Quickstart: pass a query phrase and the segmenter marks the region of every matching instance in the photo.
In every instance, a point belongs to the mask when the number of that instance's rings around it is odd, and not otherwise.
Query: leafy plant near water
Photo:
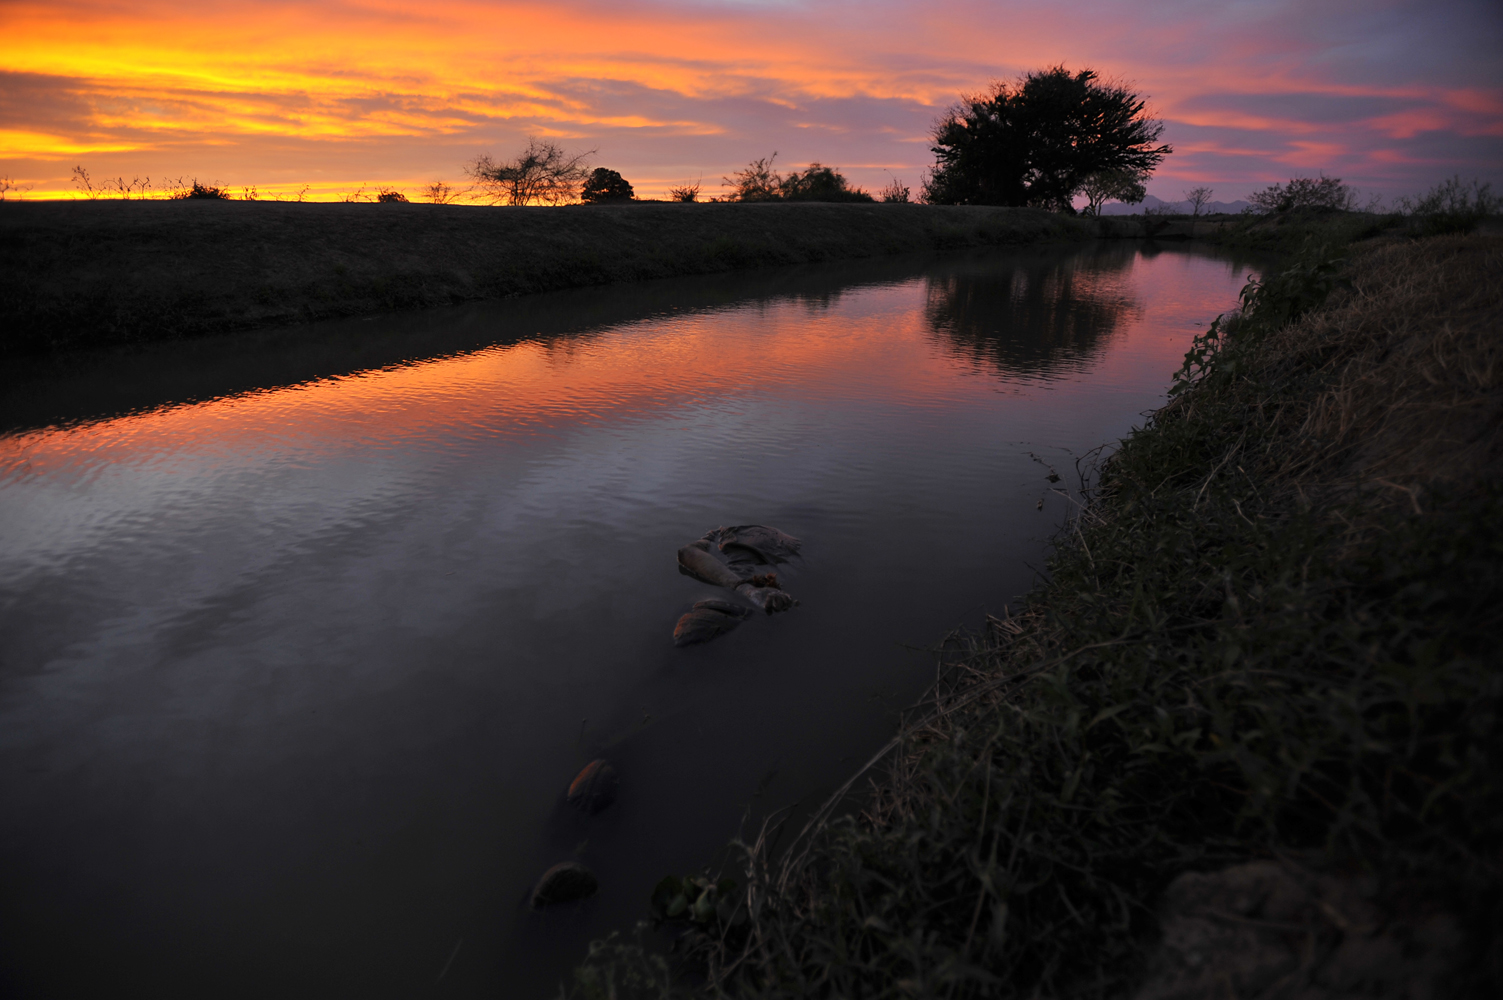
[[[1198,378],[1208,375],[1216,365],[1223,376],[1235,377],[1252,342],[1275,331],[1323,303],[1337,286],[1350,283],[1340,274],[1347,260],[1335,255],[1328,245],[1306,246],[1289,267],[1270,276],[1250,278],[1239,295],[1240,308],[1232,317],[1218,316],[1205,333],[1195,337],[1180,370],[1174,374],[1169,394],[1173,397],[1193,386]],[[1242,350],[1226,357],[1221,356],[1234,330]]]
[[[1368,252],[1334,310],[1316,304],[1339,286],[1340,262],[1314,255],[1246,290],[1243,315],[1182,370],[1183,391],[1105,462],[1093,502],[1075,523],[1024,613],[947,642],[941,684],[888,749],[890,765],[858,816],[832,819],[834,801],[776,856],[768,834],[737,846],[747,877],[738,902],[747,919],[705,921],[679,939],[682,952],[717,991],[757,997],[1123,995],[1140,970],[1158,896],[1175,873],[1276,854],[1313,867],[1375,873],[1380,887],[1452,909],[1473,934],[1470,985],[1500,978],[1503,799],[1498,636],[1503,627],[1503,488],[1475,470],[1498,436],[1468,445],[1447,429],[1503,388],[1503,351],[1490,331],[1503,304],[1497,245],[1434,242]],[[577,984],[587,997],[622,993],[590,963]],[[615,969],[656,960],[612,941]],[[666,996],[675,988],[663,977],[641,989]]]

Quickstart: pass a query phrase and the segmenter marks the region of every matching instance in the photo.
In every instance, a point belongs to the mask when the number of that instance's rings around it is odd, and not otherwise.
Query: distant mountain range
[[[1189,201],[1167,202],[1149,194],[1141,204],[1129,205],[1118,202],[1109,202],[1103,205],[1101,211],[1102,215],[1120,215],[1141,214],[1147,209],[1161,210],[1166,208],[1174,212],[1190,213],[1191,207]],[[1246,201],[1241,199],[1232,202],[1211,201],[1202,207],[1201,214],[1212,214],[1223,213],[1234,214],[1239,213],[1250,204]]]

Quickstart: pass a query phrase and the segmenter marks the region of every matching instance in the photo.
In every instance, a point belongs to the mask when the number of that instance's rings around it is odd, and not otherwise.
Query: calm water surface
[[[11,381],[0,453],[0,993],[27,996],[549,996],[592,938],[637,919],[658,876],[705,866],[747,813],[817,801],[889,735],[894,712],[920,693],[933,668],[924,647],[1026,592],[1067,502],[1048,490],[1046,463],[1073,480],[1073,458],[1121,435],[1158,403],[1191,337],[1234,300],[1248,267],[1189,250],[1154,253],[1123,244],[800,270],[592,291],[192,345]],[[715,525],[770,523],[805,540],[804,558],[782,575],[801,607],[697,648],[673,648],[673,621],[712,589],[676,572],[675,550]],[[534,914],[522,905],[529,884],[549,865],[574,857],[598,872],[601,894],[585,903]],[[581,764],[603,753],[623,774],[620,801],[591,820],[566,810],[561,793]]]

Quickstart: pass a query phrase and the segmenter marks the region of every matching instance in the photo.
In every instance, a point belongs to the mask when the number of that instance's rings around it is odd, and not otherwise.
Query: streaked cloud
[[[1327,171],[1368,190],[1408,194],[1453,173],[1496,178],[1503,157],[1503,14],[1492,0],[1305,3],[1102,0],[1081,3],[859,0],[659,0],[643,3],[441,0],[418,6],[378,0],[209,4],[151,0],[127,8],[97,0],[0,5],[0,171],[41,192],[62,192],[75,162],[107,175],[188,175],[275,192],[307,185],[328,197],[370,182],[410,187],[439,178],[458,181],[461,164],[483,150],[504,155],[534,133],[591,149],[650,195],[701,176],[712,191],[723,174],[776,149],[789,166],[820,159],[873,188],[895,175],[916,186],[928,162],[927,132],[936,115],[959,95],[1052,63],[1095,67],[1148,93],[1177,149],[1149,190],[1169,198],[1189,184],[1210,183],[1227,199],[1298,172]]]

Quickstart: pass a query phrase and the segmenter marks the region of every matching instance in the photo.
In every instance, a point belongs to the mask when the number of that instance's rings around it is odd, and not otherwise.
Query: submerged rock
[[[733,558],[743,553],[751,554],[760,564],[776,564],[788,561],[799,553],[801,541],[775,528],[763,525],[742,525],[726,528],[719,528],[704,537],[716,545],[721,552]]]
[[[748,582],[735,588],[736,592],[750,601],[754,605],[769,615],[790,609],[799,603],[785,592],[775,587],[758,586],[753,582]]]
[[[587,764],[568,787],[567,799],[570,804],[592,815],[609,805],[615,800],[619,783],[619,777],[615,769],[603,759],[596,759]]]
[[[531,898],[532,908],[538,909],[551,904],[578,900],[594,895],[598,889],[598,881],[589,869],[577,862],[565,862],[554,866],[546,871],[535,886]]]
[[[681,572],[707,583],[733,589],[747,578],[734,569],[712,549],[711,543],[704,538],[681,548],[678,552],[678,561]]]
[[[674,641],[676,646],[682,646],[706,642],[737,627],[744,619],[752,614],[752,609],[725,601],[711,599],[697,602],[689,612],[680,617],[674,629]]]
[[[757,609],[769,615],[790,609],[799,603],[782,590],[775,572],[758,572],[758,568],[785,562],[797,555],[801,546],[800,540],[764,524],[714,528],[703,537],[678,550],[679,571],[702,581],[734,591]],[[678,620],[674,632],[675,644],[681,646],[706,642],[734,628],[752,611],[744,606],[721,601],[702,601]]]

